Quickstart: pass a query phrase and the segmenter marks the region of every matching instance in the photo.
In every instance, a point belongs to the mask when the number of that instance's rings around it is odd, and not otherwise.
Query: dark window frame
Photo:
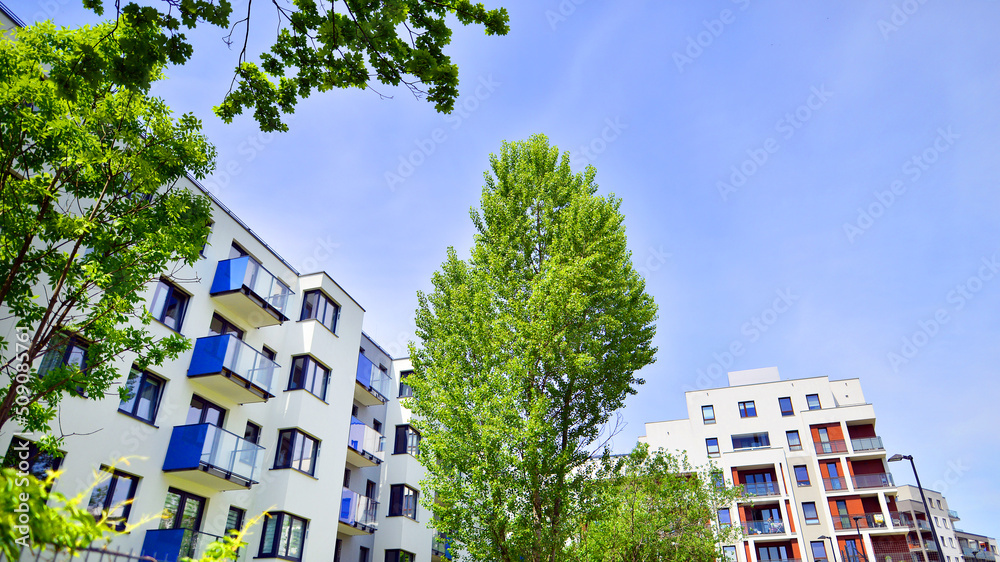
[[[161,277],[154,291],[149,311],[155,320],[175,332],[180,333],[190,302],[191,294],[181,289],[175,284]],[[166,291],[162,301],[162,308],[156,309],[161,291]],[[175,318],[167,314],[175,304],[178,310]],[[171,318],[176,321],[176,326],[172,325],[166,319]]]
[[[39,449],[37,442],[22,438],[18,436],[13,436],[3,459],[3,466],[20,470],[21,462],[27,462],[28,468],[22,472],[30,474],[43,483],[47,479],[46,471],[57,472],[62,464],[65,454],[61,457],[44,452]],[[38,466],[44,462],[45,466]],[[27,455],[21,455],[22,451]]]
[[[257,558],[277,558],[296,561],[302,560],[309,527],[309,520],[287,512],[279,511],[265,516]],[[297,522],[301,523],[302,529],[298,546],[299,556],[289,556],[288,552],[292,549],[292,526]],[[288,527],[288,536],[283,536],[283,530],[286,518],[290,520]],[[271,548],[265,551],[265,545],[270,533],[274,533],[271,537]],[[280,552],[282,542],[285,546],[284,553]]]
[[[291,357],[291,370],[289,375],[287,391],[304,390],[325,402],[330,383],[330,369],[309,354],[303,354]],[[300,361],[306,364],[301,368],[300,373],[296,381],[296,370]],[[322,385],[318,393],[316,387],[317,383]],[[307,386],[306,381],[311,383]]]
[[[721,456],[721,452],[718,439],[719,438],[706,438],[706,447],[708,456],[713,458]],[[713,446],[712,442],[714,441],[714,445],[715,451],[712,451]]]
[[[405,383],[405,379],[413,373],[412,369],[407,371],[402,371],[400,374],[399,390],[398,397],[400,398],[409,397],[413,397],[413,392],[412,387]]]
[[[783,417],[794,416],[794,410],[792,401],[790,397],[781,397],[778,399],[779,403],[779,409]],[[787,410],[785,406],[787,400]]]
[[[417,522],[417,508],[419,500],[419,490],[413,488],[405,484],[392,484],[390,487],[390,497],[387,517],[406,517]]]
[[[415,562],[415,555],[411,552],[400,549],[385,549],[385,562]]]
[[[749,401],[742,401],[738,403],[738,406],[741,418],[752,418],[757,416],[755,405],[755,401],[751,400]]]
[[[396,426],[394,436],[393,455],[404,454],[408,454],[415,457],[419,457],[419,446],[421,433],[408,424],[401,424]],[[416,436],[416,443],[411,443],[411,436]],[[403,435],[401,440],[401,431]]]
[[[810,394],[806,395],[807,405],[809,410],[813,410],[822,409],[821,402],[818,394]],[[811,399],[815,399],[815,407],[814,407]]]
[[[219,424],[213,424],[220,428],[224,427],[225,418],[228,412],[226,409],[211,401],[197,394],[192,394],[192,397],[187,416],[190,416],[191,410],[195,406],[194,403],[197,399],[202,402],[201,413],[199,417],[199,421],[193,422],[186,421],[188,425],[194,425],[206,423],[212,423],[206,420],[206,413],[210,411],[219,411]]]
[[[707,425],[708,424],[716,424],[716,418],[714,410],[714,405],[704,405],[700,408],[702,409],[703,423]],[[710,412],[712,417],[706,417],[706,407]]]
[[[129,385],[129,381],[138,376],[135,392],[128,401],[121,401],[118,410],[121,413],[155,427],[155,421],[157,416],[160,403],[164,394],[165,388],[167,382],[164,378],[144,370],[140,370],[133,367],[130,371],[125,385]],[[151,405],[152,410],[149,419],[137,413],[142,402],[139,398],[143,395],[143,390],[146,384],[150,379],[155,380],[158,384],[156,396]],[[131,402],[131,407],[127,409],[123,408]]]
[[[299,321],[310,320],[316,320],[331,332],[336,334],[339,326],[339,319],[341,312],[341,306],[332,298],[320,289],[312,289],[304,292]]]
[[[208,332],[209,336],[226,335],[233,335],[238,339],[242,341],[244,338],[246,331],[244,330],[234,323],[216,312],[214,312],[210,323]],[[220,324],[220,330],[214,329],[212,325],[217,322]]]
[[[94,503],[95,496],[98,492],[100,485],[94,487],[86,509],[97,519],[101,518],[103,514],[112,508],[117,507],[121,509],[121,515],[107,520],[108,525],[120,532],[126,529],[132,506],[132,501],[134,501],[140,477],[107,466],[101,465],[101,471],[109,474],[107,490],[99,506]],[[121,481],[129,480],[129,486],[124,503],[118,504],[112,503]],[[94,513],[96,507],[99,513]]]
[[[802,450],[802,445],[800,436],[798,430],[787,430],[786,433],[786,440],[789,446],[789,450]],[[792,445],[790,438],[793,434],[794,435],[798,445]]]
[[[321,441],[317,438],[304,432],[297,428],[288,428],[278,431],[278,440],[275,450],[275,459],[272,469],[291,469],[314,477],[318,460],[319,450]],[[308,458],[310,463],[309,470],[303,470],[302,466],[307,457],[301,456],[305,451],[305,444],[312,442],[311,454]],[[284,434],[291,434],[291,439],[287,449],[284,453],[284,458],[282,458],[283,450],[282,443]],[[298,452],[299,458],[295,459]]]
[[[819,524],[819,516],[817,508],[815,502],[802,502],[803,518],[807,525]],[[807,510],[807,505],[812,511],[812,518]]]
[[[793,465],[793,474],[795,475],[796,483],[798,487],[802,487],[811,486],[811,480],[808,471],[808,465]],[[805,479],[800,478],[799,469],[802,469],[805,473]]]

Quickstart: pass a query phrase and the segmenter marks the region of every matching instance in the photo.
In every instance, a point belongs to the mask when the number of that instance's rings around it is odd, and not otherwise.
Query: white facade
[[[100,401],[69,397],[63,399],[55,425],[66,437],[60,476],[54,489],[72,498],[92,484],[100,467],[113,467],[121,473],[112,479],[116,492],[132,498],[126,521],[130,525],[149,520],[112,542],[113,549],[146,553],[168,562],[183,554],[198,554],[212,536],[223,535],[241,509],[246,520],[267,510],[279,516],[252,528],[241,559],[276,558],[321,562],[398,561],[410,553],[417,562],[431,561],[433,533],[427,526],[430,516],[422,506],[394,505],[389,490],[402,484],[419,491],[423,470],[412,450],[393,455],[396,425],[405,425],[410,413],[398,401],[400,375],[409,362],[391,358],[362,332],[364,309],[326,273],[300,275],[217,201],[213,201],[213,227],[203,258],[191,267],[178,267],[171,278],[194,281],[175,282],[170,292],[184,301],[181,314],[156,300],[166,290],[155,282],[147,288],[147,307],[164,321],[153,321],[148,330],[158,338],[177,332],[194,342],[194,348],[132,380],[141,397],[124,403],[114,393]],[[12,451],[39,436],[14,434],[18,429],[10,424],[0,436],[0,451]],[[123,385],[128,382],[135,356],[125,356],[115,363]],[[12,320],[0,323],[6,341],[17,341]],[[158,519],[170,499],[173,516],[169,521]],[[248,256],[235,258],[234,242]],[[99,511],[102,495],[90,495]],[[201,190],[189,179],[186,188]]]

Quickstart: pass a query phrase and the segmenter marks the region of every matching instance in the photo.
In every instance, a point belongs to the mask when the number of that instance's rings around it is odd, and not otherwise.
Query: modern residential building
[[[883,443],[877,431],[874,407],[866,402],[858,379],[831,381],[828,376],[782,381],[776,367],[729,373],[728,387],[686,392],[688,419],[646,423],[646,435],[639,440],[670,452],[685,452],[695,465],[715,463],[726,485],[744,485],[745,497],[718,512],[718,524],[741,526],[744,538],[737,544],[723,546],[727,559],[742,562],[771,560],[912,562],[907,536],[911,529],[898,508],[898,492],[890,472]]]
[[[175,268],[150,284],[144,298],[155,320],[148,329],[157,338],[178,333],[192,341],[192,349],[159,366],[139,370],[130,355],[115,363],[129,397],[123,401],[114,393],[100,401],[68,396],[61,404],[56,427],[65,434],[65,456],[59,460],[37,452],[36,435],[16,434],[17,427],[8,426],[0,437],[0,449],[12,457],[29,450],[31,470],[42,475],[47,467],[62,470],[54,489],[71,497],[90,487],[99,473],[106,479],[89,494],[89,509],[97,515],[106,509],[119,529],[146,521],[113,541],[110,548],[146,554],[164,562],[200,553],[210,541],[267,510],[271,515],[253,527],[240,559],[276,559],[315,562],[423,562],[451,556],[429,527],[430,513],[418,503],[423,470],[417,459],[419,436],[408,424],[409,414],[398,400],[409,393],[404,381],[408,360],[391,357],[362,331],[365,309],[327,273],[300,274],[217,200],[213,200],[214,225],[202,259],[193,265]],[[65,347],[47,354],[35,367],[86,360],[87,342],[74,338]],[[14,325],[8,314],[0,314],[0,331],[8,341],[16,341]],[[187,189],[205,191],[191,179]]]
[[[987,561],[993,561],[997,560],[998,550],[997,540],[994,538],[967,532],[960,530],[955,531],[956,538],[960,545],[962,553],[962,561],[967,562],[986,560]]]
[[[955,535],[954,521],[959,519],[957,512],[949,508],[946,498],[939,492],[925,488],[923,490],[930,513],[925,510],[920,491],[916,486],[905,485],[898,487],[898,506],[905,521],[913,523],[907,537],[908,544],[915,556],[919,554],[920,559],[929,560],[938,551],[933,539],[932,526],[937,533],[941,548],[939,559],[945,562],[956,562],[961,560],[962,552]]]

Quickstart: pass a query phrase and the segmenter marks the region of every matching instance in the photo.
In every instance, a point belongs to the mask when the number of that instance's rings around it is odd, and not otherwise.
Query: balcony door
[[[818,433],[823,453],[832,453],[832,446],[829,439],[828,430],[825,428],[819,428]]]
[[[225,414],[225,410],[219,406],[197,395],[193,395],[186,420],[186,424],[199,424],[208,423],[222,428]]]
[[[195,552],[197,548],[198,532],[201,526],[206,500],[202,497],[174,488],[169,488],[160,525],[161,529],[185,529],[182,541],[179,557],[195,557]]]
[[[831,490],[839,490],[843,488],[843,485],[840,478],[838,466],[837,462],[832,462],[826,464],[831,484]]]
[[[770,473],[755,473],[746,475],[746,489],[750,494],[763,496],[775,494],[775,489]]]
[[[840,521],[840,529],[850,529],[853,527],[850,515],[848,511],[847,505],[845,500],[837,500],[836,504]]]
[[[788,560],[787,547],[782,545],[783,546],[759,546],[757,549],[759,561],[769,561]]]
[[[230,334],[235,336],[238,339],[242,340],[244,336],[244,331],[227,320],[217,314],[213,314],[212,320],[210,324],[209,332],[209,336],[224,335]]]

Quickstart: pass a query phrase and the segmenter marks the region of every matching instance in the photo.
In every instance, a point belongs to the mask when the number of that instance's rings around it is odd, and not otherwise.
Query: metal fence
[[[28,548],[22,549],[20,558],[16,562],[157,562],[155,558],[135,554],[131,552],[126,553],[93,547],[83,547],[72,549],[50,546],[38,548]],[[0,553],[0,562],[10,562],[3,553]]]

